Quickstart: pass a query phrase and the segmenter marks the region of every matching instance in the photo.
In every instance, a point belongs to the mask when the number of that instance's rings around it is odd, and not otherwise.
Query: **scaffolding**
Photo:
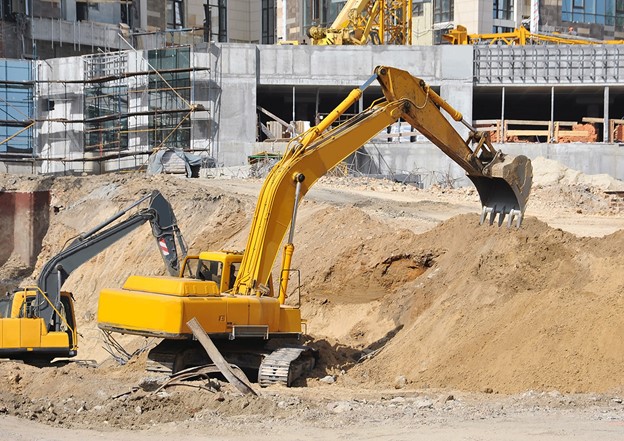
[[[51,64],[46,61],[0,60],[0,159],[9,163],[32,162],[33,171],[40,166],[43,173],[98,172],[104,170],[136,169],[145,165],[150,154],[161,149],[178,149],[187,152],[199,151],[208,164],[212,150],[212,139],[202,142],[200,149],[193,149],[193,124],[199,126],[198,133],[205,133],[200,124],[209,124],[209,119],[199,117],[192,123],[192,113],[205,111],[205,107],[194,103],[197,71],[210,71],[210,67],[191,67],[192,51],[191,46],[143,51],[104,52],[81,57],[75,70],[65,78],[56,70],[68,66]],[[208,90],[212,87],[209,73]]]

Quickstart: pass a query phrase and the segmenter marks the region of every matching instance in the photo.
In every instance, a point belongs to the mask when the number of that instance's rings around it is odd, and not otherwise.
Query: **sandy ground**
[[[622,439],[624,435],[624,390],[619,367],[624,361],[622,278],[624,222],[620,206],[603,191],[622,184],[604,177],[587,177],[543,160],[538,162],[534,189],[523,227],[519,230],[478,225],[479,200],[474,190],[434,188],[426,191],[387,182],[363,179],[326,178],[311,190],[302,204],[297,224],[294,266],[302,269],[301,311],[308,320],[309,343],[320,351],[321,361],[309,379],[290,389],[276,387],[260,390],[257,398],[242,397],[228,385],[212,379],[218,393],[177,386],[155,395],[148,386],[164,380],[144,373],[142,357],[120,367],[105,353],[95,322],[97,294],[102,287],[120,286],[129,274],[163,274],[163,268],[148,228],[135,232],[124,246],[113,246],[77,270],[64,286],[75,294],[81,341],[79,358],[96,360],[97,368],[77,364],[40,368],[10,362],[0,363],[0,415],[4,438],[17,440],[96,439],[160,440],[183,435],[187,439],[434,439],[488,440],[493,439]],[[23,190],[36,185],[49,187],[57,214],[52,218],[35,271],[69,238],[106,218],[155,187],[171,201],[191,250],[243,248],[260,180],[189,179],[167,176],[148,177],[129,174],[41,181],[0,175],[0,189]],[[25,283],[23,266],[14,255],[0,269],[2,284]],[[119,340],[131,350],[149,342],[126,337]]]

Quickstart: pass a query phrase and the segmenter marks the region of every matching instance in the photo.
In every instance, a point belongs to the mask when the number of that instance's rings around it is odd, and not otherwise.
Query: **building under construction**
[[[315,123],[318,117],[328,112],[353,88],[367,81],[376,65],[390,65],[405,69],[429,83],[473,124],[492,133],[495,142],[506,143],[505,151],[550,157],[591,173],[606,172],[622,178],[620,160],[624,106],[624,48],[619,45],[559,46],[351,46],[335,47],[204,43],[200,45],[143,51],[134,50],[37,61],[2,61],[3,140],[0,149],[2,171],[56,173],[101,172],[145,167],[149,154],[161,149],[181,149],[203,158],[205,165],[231,166],[245,164],[249,155],[262,151],[280,151],[289,137]],[[395,172],[446,170],[452,165],[426,139],[404,126],[393,129],[399,134],[382,134],[366,147],[380,169],[382,164]],[[382,94],[372,86],[351,113],[358,113]],[[344,59],[354,60],[346,66]]]
[[[384,2],[349,1],[358,7],[357,13],[342,14],[323,2],[304,2],[292,10],[283,2],[254,2],[254,8],[212,0],[201,8],[138,2],[121,16],[115,32],[100,34],[94,20],[101,16],[113,21],[118,11],[109,4],[87,5],[85,20],[72,22],[72,32],[64,20],[85,13],[83,4],[64,5],[57,18],[51,9],[43,19],[31,13],[9,14],[15,25],[19,16],[28,20],[29,32],[17,34],[22,49],[31,47],[30,59],[0,61],[0,92],[0,171],[66,174],[145,168],[151,154],[164,151],[192,153],[203,167],[246,165],[249,156],[262,152],[280,154],[288,140],[315,123],[338,104],[350,89],[367,81],[376,65],[396,66],[424,79],[478,128],[489,131],[496,143],[505,143],[504,151],[550,157],[587,172],[607,172],[623,178],[618,144],[624,140],[623,45],[578,40],[577,44],[491,44],[466,33],[462,40],[473,44],[424,46],[408,45],[414,35],[411,28],[431,6],[432,22],[453,16],[453,1],[415,2],[396,0]],[[378,136],[364,148],[367,174],[416,174],[422,177],[437,173],[464,175],[420,134],[400,122]],[[509,13],[483,25],[515,24],[527,17],[528,0],[512,11],[510,2],[492,5]],[[312,22],[323,32],[308,44],[264,44],[295,35]],[[359,113],[382,94],[373,85],[350,113]],[[564,0],[557,11],[560,25],[575,17]],[[612,36],[619,33],[618,10],[614,10],[612,17]],[[303,17],[296,27],[286,25],[292,14]],[[545,17],[555,9],[546,4],[541,10]],[[48,58],[56,53],[78,55]],[[201,14],[205,17],[202,28],[197,28]],[[389,16],[396,26],[384,25]]]

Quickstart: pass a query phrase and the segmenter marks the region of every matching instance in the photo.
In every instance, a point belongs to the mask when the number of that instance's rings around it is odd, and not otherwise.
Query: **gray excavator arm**
[[[59,253],[46,262],[37,280],[38,287],[47,297],[49,302],[44,299],[41,293],[37,293],[36,306],[39,317],[43,318],[51,330],[59,330],[60,322],[53,308],[59,310],[61,287],[72,272],[77,268],[146,222],[150,222],[157,245],[169,274],[174,276],[178,275],[180,262],[184,259],[187,249],[172,208],[168,201],[158,191],[154,191],[149,195],[144,197],[92,229],[80,235]],[[133,214],[129,217],[110,226],[114,222],[149,198],[149,206]],[[178,245],[181,251],[178,255]]]

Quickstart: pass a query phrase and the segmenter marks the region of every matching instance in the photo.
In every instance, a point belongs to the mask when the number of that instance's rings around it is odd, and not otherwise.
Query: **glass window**
[[[85,88],[85,114],[86,118],[84,136],[84,151],[120,151],[128,148],[128,91],[126,85],[109,85],[109,81],[104,83],[97,83]]]
[[[216,261],[204,261],[202,260],[199,265],[198,272],[198,278],[201,280],[212,281],[220,285],[222,274],[223,265],[222,262]]]
[[[562,13],[561,17],[563,21],[574,21],[582,23],[593,23],[605,25],[614,25],[616,16],[624,15],[624,0],[562,0]]]
[[[415,17],[420,17],[424,16],[424,4],[422,3],[414,3],[413,6],[412,16]]]
[[[191,89],[190,72],[182,70],[190,67],[190,49],[186,48],[153,50],[148,52],[148,57],[150,64],[160,74],[154,73],[149,75],[149,83],[148,106],[151,113],[149,117],[148,145],[152,148],[162,147],[181,148],[189,148],[191,141],[191,125],[187,103],[190,102]]]
[[[261,12],[262,26],[262,44],[274,44],[276,37],[276,17],[275,0],[262,0],[262,8]]]
[[[127,55],[119,53],[87,56],[84,60],[86,78],[93,81],[86,84],[84,92],[84,112],[85,116],[84,145],[85,151],[94,151],[105,152],[126,150],[128,146],[128,87],[123,81],[119,79],[127,61]]]
[[[31,62],[26,60],[0,60],[0,140],[7,141],[0,144],[0,153],[21,153],[28,154],[32,153],[32,128],[27,128],[33,119],[33,91]]]
[[[167,29],[182,29],[184,26],[184,19],[183,0],[168,0],[167,5]]]
[[[513,20],[513,0],[493,0],[493,18],[498,19],[509,20]]]
[[[433,23],[440,23],[452,21],[454,20],[454,0],[434,0],[433,15]]]

